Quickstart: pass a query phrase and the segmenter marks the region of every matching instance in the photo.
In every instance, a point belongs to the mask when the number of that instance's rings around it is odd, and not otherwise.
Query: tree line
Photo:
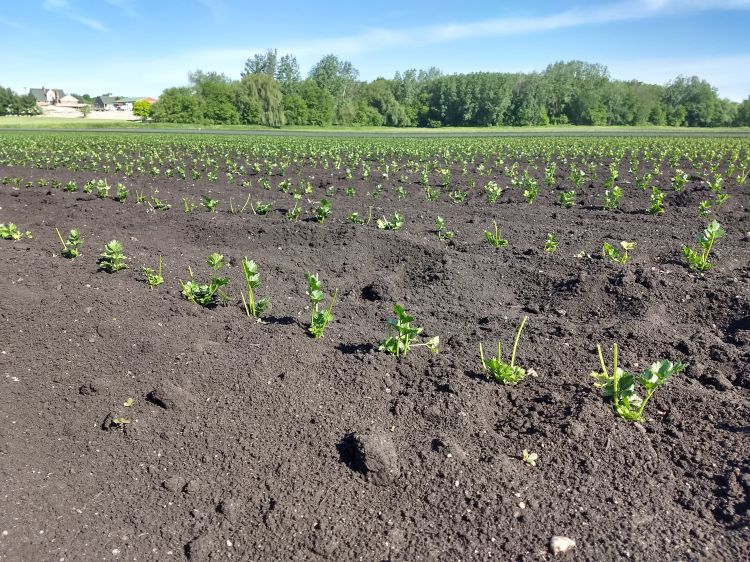
[[[9,88],[0,87],[0,116],[13,115],[39,115],[41,111],[36,102],[36,100],[32,94],[20,95],[17,94]]]

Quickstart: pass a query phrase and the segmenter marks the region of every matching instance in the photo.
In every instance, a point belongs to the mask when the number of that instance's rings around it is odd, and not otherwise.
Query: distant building
[[[152,103],[158,100],[150,97],[135,97],[109,96],[98,96],[95,100],[94,106],[96,110],[109,111],[117,110],[122,111],[132,111],[134,102],[145,100]]]
[[[29,92],[35,99],[39,106],[55,105],[61,102],[64,97],[66,97],[64,91],[61,89],[48,89],[44,86],[41,88],[31,88]]]
[[[65,106],[76,107],[82,105],[79,100],[74,96],[70,94],[64,96],[60,99],[58,103]]]
[[[118,99],[117,96],[97,96],[95,100],[94,105],[95,109],[108,111],[115,110],[115,101]]]

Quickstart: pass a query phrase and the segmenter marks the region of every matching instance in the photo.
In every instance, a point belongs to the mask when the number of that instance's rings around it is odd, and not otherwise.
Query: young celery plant
[[[157,286],[163,283],[164,281],[162,274],[162,258],[163,257],[159,256],[158,270],[155,272],[152,268],[145,266],[142,267],[142,271],[150,288]]]
[[[335,290],[331,299],[329,306],[326,308],[319,308],[320,303],[326,300],[317,274],[313,275],[306,272],[306,278],[308,286],[307,294],[308,294],[312,308],[311,319],[310,325],[308,329],[309,333],[316,339],[322,338],[326,327],[334,318],[332,311],[338,293],[338,289]]]
[[[499,229],[498,230],[497,222],[493,220],[494,233],[489,231],[484,231],[485,237],[488,242],[497,248],[508,246],[508,240],[503,238]]]
[[[633,250],[636,246],[635,242],[620,241],[620,245],[623,249],[622,253],[618,252],[613,246],[606,242],[603,245],[603,255],[611,261],[618,264],[623,265],[627,262],[630,256],[629,252]]]
[[[104,252],[100,254],[100,258],[98,261],[100,268],[110,273],[127,268],[125,261],[127,258],[123,253],[123,246],[118,240],[113,240],[104,245]]]
[[[213,271],[210,283],[206,284],[200,284],[195,281],[192,271],[189,267],[190,278],[187,282],[179,281],[182,291],[183,296],[190,301],[203,306],[209,306],[215,304],[217,298],[221,300],[226,300],[227,296],[221,291],[221,287],[229,284],[229,278],[225,277],[219,277],[217,272],[225,266],[223,255],[214,252],[207,257],[207,262]]]
[[[80,235],[79,229],[75,228],[71,229],[67,241],[63,239],[58,228],[55,228],[63,248],[61,253],[65,258],[72,259],[76,258],[80,254],[78,249],[82,242]]]
[[[501,342],[498,342],[497,358],[493,358],[485,359],[481,342],[479,345],[480,358],[482,366],[484,372],[488,372],[496,382],[506,385],[515,385],[529,375],[536,376],[535,370],[531,369],[527,370],[515,365],[515,360],[518,346],[521,334],[528,319],[526,315],[522,321],[517,332],[512,352],[510,365],[502,360]]]
[[[426,347],[434,353],[438,353],[439,339],[438,335],[423,343],[417,344],[412,343],[412,340],[423,332],[423,328],[418,326],[412,326],[414,318],[407,314],[404,308],[400,304],[395,304],[392,309],[397,318],[387,319],[387,337],[386,341],[382,343],[379,349],[397,357],[405,356],[411,348],[422,346]]]
[[[618,366],[618,348],[616,342],[613,346],[613,358],[612,375],[608,372],[600,345],[596,345],[601,367],[601,372],[592,372],[591,376],[596,379],[595,386],[603,389],[604,396],[612,401],[616,414],[628,421],[639,422],[643,421],[643,412],[648,402],[656,391],[660,388],[673,376],[683,371],[688,365],[680,363],[674,363],[665,359],[652,364],[649,368],[637,375],[625,371]],[[645,399],[635,389],[636,381],[640,383],[646,392]]]
[[[247,256],[242,258],[242,266],[247,288],[247,300],[244,294],[241,295],[247,316],[259,319],[262,314],[268,309],[270,302],[267,298],[257,299],[253,290],[258,288],[260,284],[257,264],[253,260],[248,260]]]
[[[702,272],[711,269],[711,265],[708,260],[711,251],[716,241],[725,235],[725,231],[721,227],[717,220],[713,220],[706,228],[698,240],[700,250],[696,251],[686,245],[683,246],[683,252],[688,262],[690,269],[694,269]]]

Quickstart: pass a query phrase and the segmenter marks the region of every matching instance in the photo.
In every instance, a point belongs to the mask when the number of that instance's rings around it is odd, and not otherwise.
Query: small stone
[[[177,410],[186,406],[191,400],[191,396],[182,388],[170,382],[165,382],[152,390],[147,396],[147,400],[167,410]]]
[[[575,548],[576,544],[575,541],[567,537],[561,536],[553,536],[550,541],[550,549],[554,556],[560,553],[564,553],[571,549]]]
[[[200,480],[196,479],[191,479],[184,485],[183,491],[188,494],[194,494],[200,491],[202,484]]]
[[[390,484],[401,475],[398,463],[398,458],[395,446],[389,434],[383,431],[374,431],[359,435],[355,435],[355,462],[359,469],[367,475],[369,481],[378,486],[385,486]]]
[[[173,476],[163,481],[162,485],[165,489],[172,492],[176,492],[181,490],[185,485],[185,479],[181,477],[177,476]]]

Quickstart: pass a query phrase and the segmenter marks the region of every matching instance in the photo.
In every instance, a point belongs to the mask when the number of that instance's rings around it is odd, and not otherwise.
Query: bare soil
[[[583,560],[741,560],[750,558],[750,219],[747,188],[728,184],[729,199],[717,214],[727,233],[712,253],[714,268],[703,276],[687,270],[679,247],[694,243],[706,221],[697,216],[697,203],[709,195],[701,178],[692,178],[681,193],[668,192],[664,217],[647,215],[648,195],[628,185],[620,213],[601,209],[601,184],[583,187],[572,210],[556,204],[568,173],[561,166],[557,190],[544,189],[531,206],[513,189],[492,206],[476,188],[464,204],[427,202],[416,184],[402,200],[388,187],[378,199],[368,197],[376,181],[330,179],[304,199],[302,221],[285,220],[290,196],[253,187],[255,199],[277,202],[268,216],[228,214],[228,200],[245,200],[239,187],[143,178],[126,180],[131,195],[125,204],[50,188],[0,186],[0,219],[33,231],[33,240],[0,241],[0,560],[547,560],[553,535],[573,538],[576,548],[555,558]],[[588,374],[597,368],[596,343],[608,349],[618,341],[623,368],[637,370],[663,357],[690,365],[655,396],[641,425],[618,419]],[[394,302],[403,304],[429,336],[441,336],[439,355],[418,347],[400,361],[378,350]],[[499,339],[508,353],[517,327],[524,315],[530,316],[519,347],[518,363],[539,373],[511,388],[488,381],[481,373],[477,344],[492,348]],[[204,309],[181,297],[179,283],[190,265],[197,278],[209,279],[206,256],[213,251],[226,255],[230,302]],[[326,288],[339,290],[334,322],[320,341],[306,334],[309,313],[304,274],[317,271]],[[243,255],[260,264],[260,296],[270,297],[273,307],[260,324],[247,318],[239,301]],[[351,210],[366,216],[370,204],[376,216],[403,213],[407,226],[394,233],[345,222]],[[130,268],[110,275],[97,269],[97,255],[111,238],[123,242]],[[54,228],[80,227],[84,243],[78,260],[62,259]],[[0,175],[84,182],[93,174],[0,167]],[[623,267],[601,259],[602,242],[636,241],[632,259]],[[182,212],[180,198],[209,192],[220,201],[219,212]],[[332,216],[322,225],[309,219],[327,184],[337,185]],[[135,203],[135,190],[154,191],[173,208],[157,213]],[[139,268],[156,264],[163,256],[165,284],[150,291]],[[495,250],[483,236],[496,219],[510,246]],[[451,243],[438,240],[432,224],[438,214],[457,235]],[[561,245],[555,254],[541,251],[547,233],[556,233]],[[523,449],[539,454],[536,467],[520,460]],[[116,416],[130,419],[122,430],[111,422]],[[325,178],[326,170],[306,170],[306,174]]]

